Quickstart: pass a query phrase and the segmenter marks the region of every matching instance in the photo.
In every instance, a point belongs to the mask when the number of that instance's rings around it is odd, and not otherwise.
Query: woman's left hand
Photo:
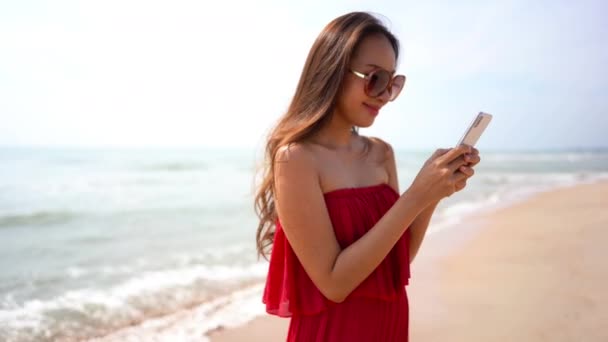
[[[477,165],[480,161],[479,151],[472,147],[472,152],[465,155],[465,161],[467,164],[460,167],[458,171],[464,173],[467,177],[463,180],[456,183],[456,187],[455,191],[457,192],[465,188],[467,180],[474,175],[474,171],[473,167]]]

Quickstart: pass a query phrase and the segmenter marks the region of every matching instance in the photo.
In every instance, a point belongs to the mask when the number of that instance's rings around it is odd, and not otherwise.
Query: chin
[[[356,114],[347,118],[350,120],[348,120],[351,124],[351,126],[354,126],[362,128],[367,128],[371,126],[372,126],[375,121],[376,117],[370,115],[366,112],[356,112]]]
[[[372,126],[375,121],[376,118],[374,117],[369,116],[367,113],[365,113],[365,117],[358,120],[357,121],[355,125],[359,127],[366,128]]]
[[[365,122],[359,122],[354,125],[355,126],[362,128],[367,128],[373,125],[374,121],[373,119]]]

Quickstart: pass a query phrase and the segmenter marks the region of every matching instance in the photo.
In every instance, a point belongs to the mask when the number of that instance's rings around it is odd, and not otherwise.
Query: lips
[[[370,114],[374,116],[378,115],[380,108],[379,106],[375,106],[365,103],[363,103],[364,107],[367,109]]]

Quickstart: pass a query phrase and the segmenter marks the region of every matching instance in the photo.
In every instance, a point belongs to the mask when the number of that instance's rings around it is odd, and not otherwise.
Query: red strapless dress
[[[409,306],[405,288],[410,277],[409,258],[410,231],[407,230],[379,266],[341,303],[332,302],[323,296],[306,273],[291,247],[282,229],[281,223],[277,221],[276,231],[263,298],[267,313],[283,317],[291,317],[287,341],[384,341],[408,341]],[[324,194],[326,204],[336,237],[341,247],[345,248],[357,240],[373,227],[376,223],[393,205],[399,196],[387,183],[368,187],[341,189]]]

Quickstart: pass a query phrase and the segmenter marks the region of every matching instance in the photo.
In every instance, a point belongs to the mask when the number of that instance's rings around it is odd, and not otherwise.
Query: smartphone
[[[456,146],[457,147],[463,144],[471,146],[475,146],[475,145],[482,134],[492,119],[492,115],[484,112],[480,112],[480,113],[476,115],[471,123]]]

